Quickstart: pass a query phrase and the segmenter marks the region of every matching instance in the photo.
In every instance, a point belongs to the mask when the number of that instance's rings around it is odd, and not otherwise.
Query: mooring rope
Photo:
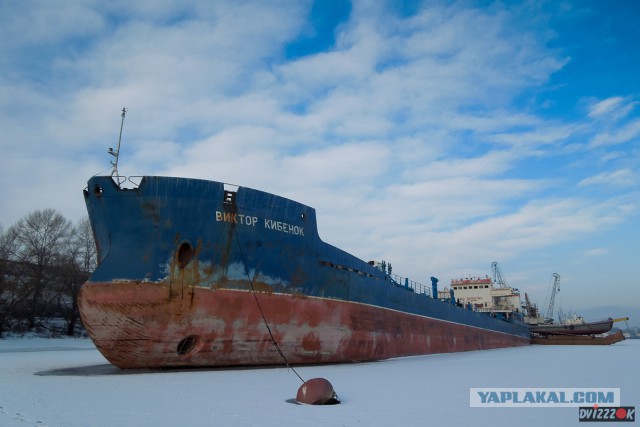
[[[242,259],[245,272],[250,284],[253,296],[254,296],[256,303],[264,323],[267,329],[273,344],[280,355],[283,359],[288,369],[292,370],[300,380],[304,383],[306,382],[297,372],[290,364],[277,342],[274,336],[268,323],[254,287],[253,280],[249,273],[240,242],[238,236],[236,228],[234,226],[234,233],[238,247],[239,252]]]

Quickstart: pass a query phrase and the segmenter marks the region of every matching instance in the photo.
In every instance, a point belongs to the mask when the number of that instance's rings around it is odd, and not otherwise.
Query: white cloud
[[[592,248],[585,251],[585,255],[591,257],[597,257],[605,255],[607,255],[611,251],[607,248]]]
[[[592,139],[590,146],[596,148],[617,145],[630,142],[640,137],[640,119],[632,120],[625,124],[616,126],[615,130],[598,132]]]
[[[621,169],[610,172],[604,172],[581,180],[578,184],[580,186],[606,185],[613,186],[638,186],[638,174],[634,173],[631,169]]]
[[[575,199],[559,201],[548,200],[529,203],[513,213],[500,214],[476,221],[466,227],[456,227],[436,232],[409,224],[402,234],[395,228],[389,239],[381,239],[379,243],[371,242],[364,246],[385,248],[385,257],[389,260],[395,260],[402,271],[417,275],[422,271],[437,271],[444,277],[456,277],[465,273],[463,266],[474,267],[477,273],[488,270],[488,265],[493,259],[508,263],[527,254],[533,254],[550,247],[570,241],[581,235],[608,228],[623,220],[626,215],[623,209],[615,209],[619,202],[612,200],[593,206],[586,200]],[[407,224],[401,217],[398,224]]]
[[[592,118],[599,118],[603,116],[622,115],[622,116],[627,115],[634,104],[622,97],[612,97],[596,102],[589,107],[588,116]]]
[[[42,2],[36,4],[26,5],[17,3],[5,2],[0,6],[0,50],[4,55],[17,53],[21,50],[39,48],[43,46],[53,47],[58,43],[69,40],[96,36],[105,29],[105,17],[86,4],[76,2],[62,6],[57,4]]]

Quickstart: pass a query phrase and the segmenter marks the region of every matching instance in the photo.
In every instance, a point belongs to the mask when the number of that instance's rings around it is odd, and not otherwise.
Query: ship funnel
[[[437,284],[439,280],[435,277],[432,276],[430,279],[432,284],[432,297],[435,299],[439,298],[438,297],[438,289]]]

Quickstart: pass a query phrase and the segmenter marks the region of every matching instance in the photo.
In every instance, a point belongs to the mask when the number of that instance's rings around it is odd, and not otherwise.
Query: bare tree
[[[78,263],[81,271],[88,273],[93,272],[97,265],[97,250],[90,222],[87,216],[80,220],[79,220],[74,229],[72,243],[74,250],[74,256]]]
[[[0,338],[3,335],[9,323],[13,317],[13,310],[18,301],[18,287],[14,276],[12,266],[9,260],[13,242],[8,233],[4,231],[4,228],[0,224]]]
[[[23,331],[27,328],[32,329],[36,326],[57,329],[53,318],[63,318],[66,322],[66,333],[73,336],[79,320],[79,311],[77,305],[77,296],[82,285],[88,278],[97,265],[97,252],[89,220],[85,217],[74,226],[60,214],[51,209],[33,212],[20,220],[6,231],[0,226],[0,337],[6,330]]]
[[[16,252],[17,240],[15,230],[11,229],[5,232],[0,228],[0,337],[8,330],[15,330],[16,321],[26,310],[30,294],[29,288],[26,284],[29,280],[30,275],[27,267],[24,263],[17,261],[13,258],[12,254]]]
[[[58,280],[58,304],[61,314],[67,323],[67,335],[74,335],[76,325],[79,319],[79,312],[77,304],[77,296],[82,285],[88,278],[90,274],[95,268],[97,264],[96,248],[89,220],[85,217],[76,224],[69,235],[65,256],[60,260]]]
[[[43,295],[50,297],[44,291],[48,282],[52,279],[51,275],[52,267],[62,259],[65,247],[71,228],[71,223],[59,213],[52,209],[35,211],[22,218],[8,230],[9,237],[15,243],[11,248],[10,257],[21,264],[27,269],[28,281],[27,286],[31,300],[31,305],[28,315],[28,322],[29,328],[34,328],[38,314],[42,314],[45,306],[42,302]]]

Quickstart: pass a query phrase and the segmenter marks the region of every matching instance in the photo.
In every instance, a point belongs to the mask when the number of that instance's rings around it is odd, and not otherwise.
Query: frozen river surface
[[[562,388],[619,388],[622,406],[640,406],[640,340],[629,340],[610,346],[537,346],[402,358],[370,363],[297,367],[296,371],[305,379],[323,377],[331,382],[342,403],[331,406],[309,406],[292,403],[301,384],[300,379],[286,367],[268,368],[189,370],[119,370],[107,362],[88,339],[11,338],[0,341],[0,426],[341,426],[563,426],[578,425],[578,408],[470,408],[470,388],[502,387],[507,388],[535,387]]]

